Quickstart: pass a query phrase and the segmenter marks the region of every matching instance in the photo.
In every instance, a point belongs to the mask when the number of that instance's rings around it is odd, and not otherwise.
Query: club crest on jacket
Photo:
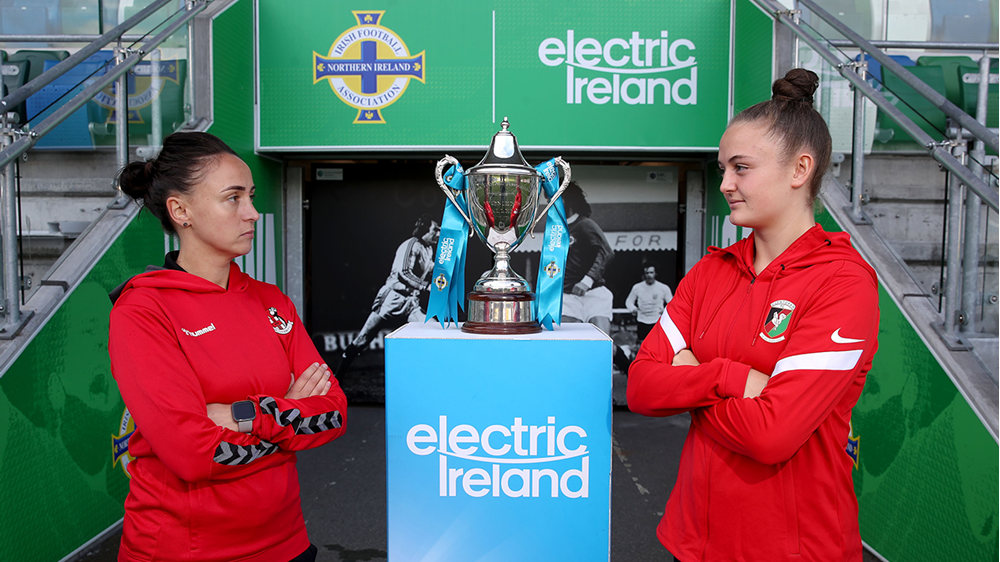
[[[784,334],[787,329],[791,319],[795,306],[792,302],[785,300],[779,300],[771,303],[760,337],[766,341],[773,343],[779,342],[784,340]]]
[[[271,307],[267,309],[270,323],[275,332],[281,335],[289,334],[293,326],[293,322],[287,321],[280,315],[275,307]]]

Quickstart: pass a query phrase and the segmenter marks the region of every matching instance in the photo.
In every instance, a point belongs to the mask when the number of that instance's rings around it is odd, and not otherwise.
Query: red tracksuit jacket
[[[858,400],[878,344],[878,290],[875,272],[852,247],[846,234],[825,232],[816,224],[758,275],[753,272],[754,235],[725,249],[713,248],[680,283],[677,293],[642,346],[630,370],[627,391],[629,408],[644,415],[665,416],[690,411],[691,423],[682,452],[678,477],[657,530],[658,539],[682,562],[715,561],[776,562],[861,561],[862,549],[852,477],[853,458],[846,452],[851,409]],[[742,398],[750,367],[772,376],[759,398]],[[670,366],[675,353],[690,348],[701,364],[695,367]]]
[[[129,442],[131,483],[127,498],[119,561],[289,561],[310,547],[302,515],[294,451],[316,447],[332,440],[343,433],[347,401],[335,378],[327,395],[297,400],[284,400],[292,378],[321,358],[287,297],[277,287],[253,280],[232,263],[227,290],[194,275],[175,270],[159,270],[138,275],[126,283],[111,312],[109,344],[112,372],[137,427]],[[215,425],[207,415],[207,403],[229,403],[250,398],[258,410],[251,434],[238,433]]]

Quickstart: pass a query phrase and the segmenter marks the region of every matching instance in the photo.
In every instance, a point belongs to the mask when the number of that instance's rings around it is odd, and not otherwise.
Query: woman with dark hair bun
[[[627,393],[629,408],[648,416],[669,416],[689,411],[692,422],[682,451],[678,477],[657,530],[658,538],[677,560],[687,562],[707,560],[861,562],[862,549],[852,475],[856,457],[849,443],[851,410],[859,398],[876,350],[879,318],[876,272],[852,248],[847,234],[825,232],[813,219],[813,205],[830,159],[831,141],[825,122],[811,105],[819,80],[811,71],[795,69],[773,84],[773,98],[743,111],[731,121],[720,142],[718,163],[732,224],[754,229],[750,236],[725,249],[712,248],[683,279],[656,327],[644,342],[630,370]]]
[[[344,433],[346,398],[305,331],[290,300],[277,287],[254,280],[240,270],[232,260],[251,251],[258,214],[253,205],[255,187],[249,168],[224,142],[207,133],[175,133],[167,137],[157,159],[129,164],[118,175],[119,188],[159,219],[165,231],[179,236],[180,250],[167,254],[163,268],[151,266],[112,292],[109,345],[112,372],[136,428],[128,441],[130,488],[126,501],[119,561],[314,561],[317,550],[308,540],[301,509],[295,451],[321,446]]]

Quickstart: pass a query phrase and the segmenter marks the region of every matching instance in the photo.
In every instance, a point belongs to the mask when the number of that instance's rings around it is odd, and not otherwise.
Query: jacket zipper
[[[744,298],[739,308],[734,316],[732,323],[728,331],[726,340],[723,348],[727,355],[731,352],[730,345],[731,337],[740,313],[748,300],[754,283],[757,277],[753,276],[748,286],[748,288]]]
[[[715,458],[720,444],[713,440],[712,449],[712,454],[709,460],[708,473],[708,491],[706,501],[706,535],[705,540],[702,545],[702,560],[704,561],[707,550],[707,546],[711,539],[711,493],[712,471]],[[754,283],[757,277],[751,275],[751,280],[743,300],[733,320],[727,336],[724,348],[728,354],[731,336],[737,320],[748,299]]]

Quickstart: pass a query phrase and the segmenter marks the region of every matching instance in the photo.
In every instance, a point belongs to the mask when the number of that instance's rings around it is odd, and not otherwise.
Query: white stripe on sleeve
[[[662,328],[667,336],[675,354],[681,350],[686,348],[687,344],[678,328],[670,318],[667,309],[661,316],[659,322]]]
[[[838,371],[851,370],[855,368],[864,350],[850,350],[848,351],[820,352],[797,355],[786,357],[778,361],[771,376],[773,377],[783,372],[797,370],[834,370]]]

